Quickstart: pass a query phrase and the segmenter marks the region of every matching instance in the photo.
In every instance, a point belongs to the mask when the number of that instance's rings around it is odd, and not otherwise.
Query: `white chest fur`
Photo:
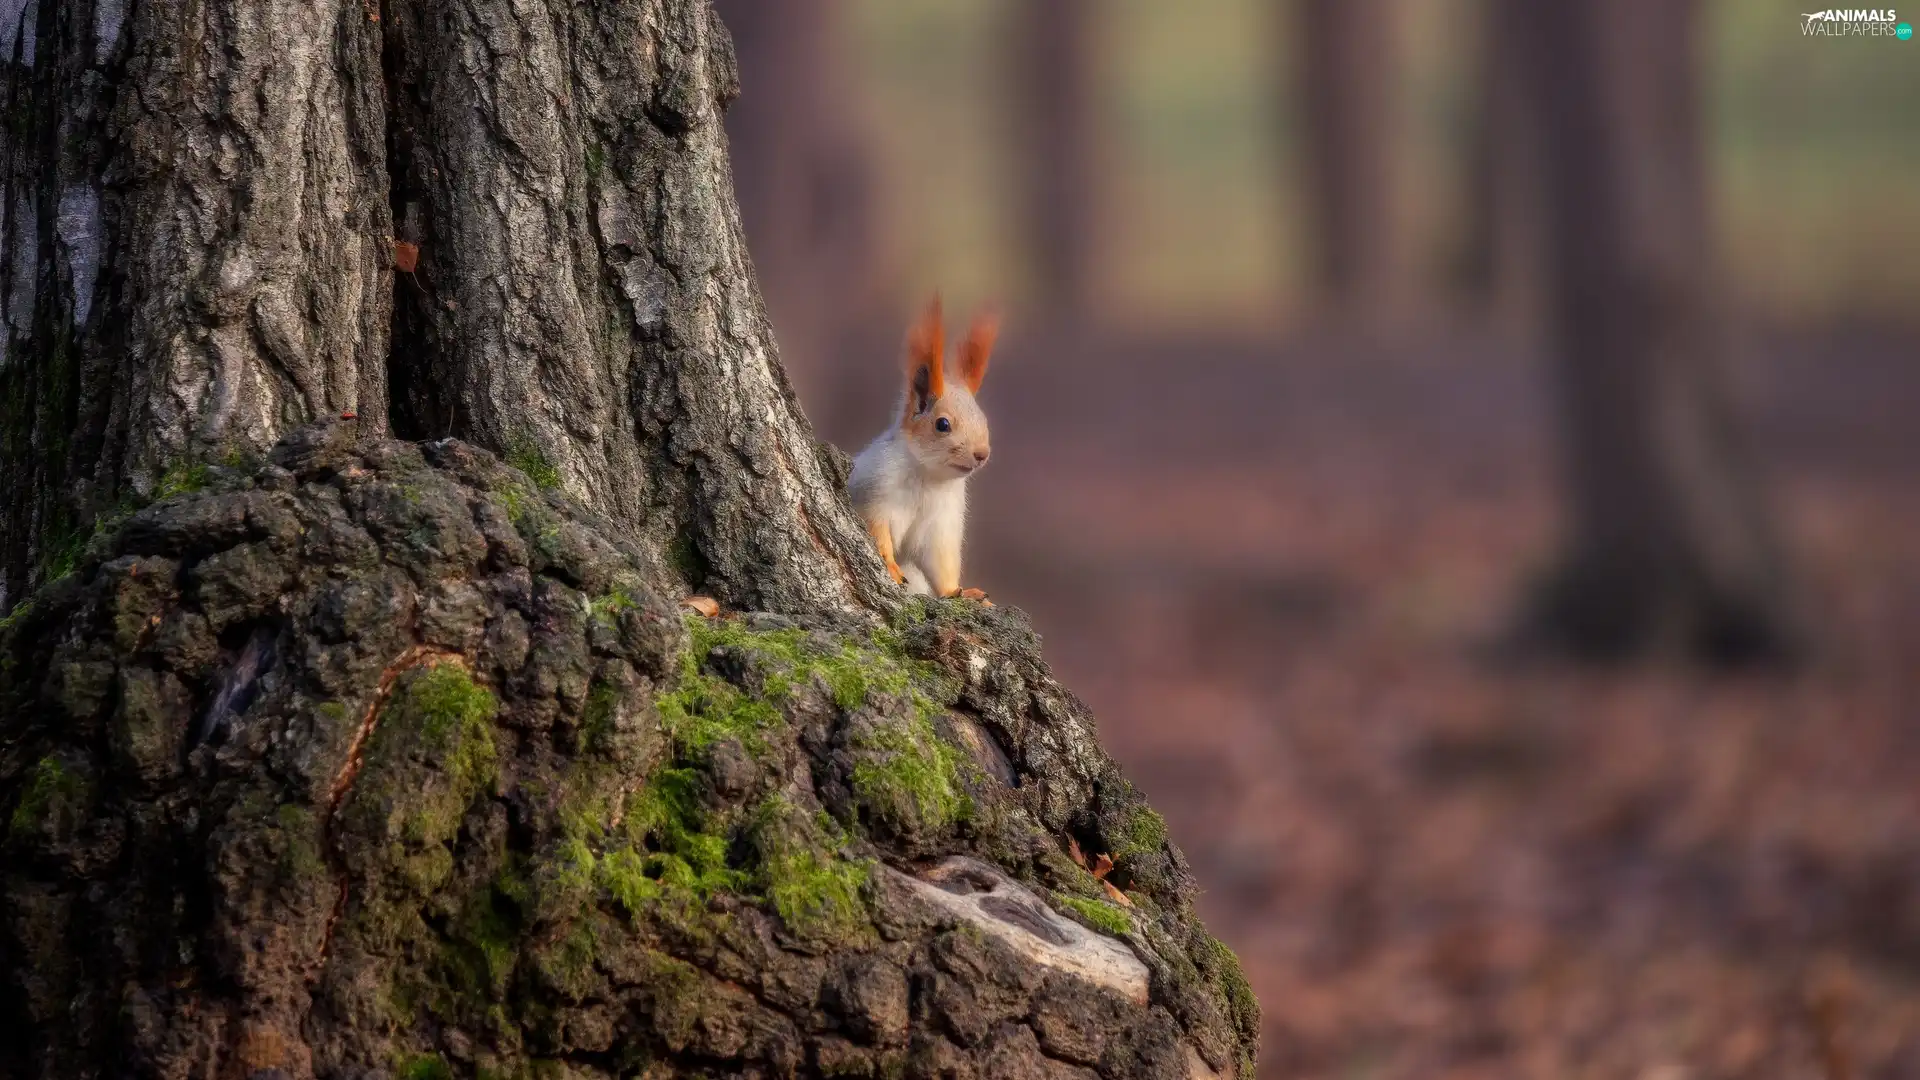
[[[864,521],[884,521],[892,536],[896,560],[912,592],[935,595],[958,587],[966,510],[966,476],[929,478],[908,449],[900,444],[897,433],[888,433],[867,447],[856,459],[848,488]]]

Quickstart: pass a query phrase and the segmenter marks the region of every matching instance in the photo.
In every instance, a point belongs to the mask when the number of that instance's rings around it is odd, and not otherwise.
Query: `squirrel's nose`
[[[987,462],[990,456],[990,450],[983,448],[974,450],[974,457],[977,464],[983,464]]]

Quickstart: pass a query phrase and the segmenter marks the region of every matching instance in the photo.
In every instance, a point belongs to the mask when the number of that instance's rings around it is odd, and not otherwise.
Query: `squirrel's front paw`
[[[983,590],[976,588],[965,588],[960,590],[957,595],[962,598],[980,601],[984,606],[993,606],[987,595]]]
[[[896,584],[905,585],[907,580],[904,574],[900,569],[896,563],[889,562],[886,567],[889,574],[892,579]]]

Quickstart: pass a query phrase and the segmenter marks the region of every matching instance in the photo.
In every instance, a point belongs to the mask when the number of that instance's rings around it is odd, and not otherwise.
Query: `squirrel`
[[[999,326],[998,316],[990,311],[977,316],[958,350],[958,380],[949,381],[944,361],[946,341],[940,297],[935,295],[918,321],[910,328],[905,344],[906,384],[896,424],[878,437],[855,458],[848,491],[891,577],[914,593],[988,601],[983,590],[960,587],[967,480],[989,461],[990,443],[987,421],[974,397],[984,379]]]

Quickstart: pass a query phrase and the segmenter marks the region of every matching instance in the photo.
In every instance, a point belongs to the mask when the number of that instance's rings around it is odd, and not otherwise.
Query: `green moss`
[[[95,515],[90,527],[82,528],[70,524],[49,532],[52,538],[46,543],[49,552],[44,580],[50,582],[64,577],[77,569],[96,540],[117,530],[142,504],[139,500],[127,499]]]
[[[869,702],[876,693],[905,698],[911,711],[929,715],[937,708],[923,687],[939,682],[931,668],[907,659],[894,640],[877,635],[866,642],[841,640],[829,648],[818,638],[798,629],[755,631],[736,620],[702,618],[696,615],[686,619],[692,645],[683,659],[679,688],[659,700],[663,721],[683,751],[696,751],[724,738],[735,738],[751,748],[760,745],[759,733],[779,719],[775,706],[788,698],[796,687],[816,681],[826,687],[837,706],[848,711]],[[763,664],[766,700],[757,700],[703,670],[707,656],[720,647],[755,657]]]
[[[825,687],[838,707],[851,711],[884,694],[898,699],[907,715],[882,718],[854,743],[863,754],[852,775],[856,793],[877,816],[897,827],[943,828],[970,815],[971,805],[959,782],[959,754],[936,734],[931,720],[939,708],[932,694],[949,691],[930,667],[907,658],[897,633],[878,633],[864,641],[843,639],[831,644],[800,629],[752,630],[737,620],[713,620],[692,616],[686,621],[693,644],[683,659],[678,688],[658,700],[664,726],[683,754],[693,753],[722,739],[734,738],[753,751],[764,745],[761,733],[781,719],[776,708],[800,686],[816,683]],[[757,660],[764,685],[764,698],[755,698],[703,669],[712,651],[723,648]]]
[[[1059,904],[1080,916],[1083,921],[1093,928],[1112,936],[1123,936],[1132,930],[1132,922],[1126,913],[1113,904],[1055,892],[1052,897]]]
[[[510,481],[501,484],[492,490],[503,505],[510,521],[517,527],[526,522],[534,504],[538,501],[537,497],[517,481]]]
[[[601,681],[592,684],[585,704],[580,713],[580,744],[588,752],[603,753],[608,751],[615,731],[614,718],[620,699],[619,689],[609,683]]]
[[[208,466],[203,463],[180,463],[172,466],[165,471],[155,487],[153,497],[156,501],[202,491],[208,486],[211,477]]]
[[[86,552],[92,534],[68,524],[48,530],[46,539],[43,582],[53,582],[65,577],[77,569]]]
[[[505,455],[506,462],[523,473],[541,490],[550,490],[561,486],[562,478],[557,467],[530,434],[520,434],[510,444]]]
[[[655,699],[663,727],[683,755],[695,753],[723,739],[735,739],[750,750],[757,750],[765,744],[760,732],[777,722],[779,714],[769,702],[753,699],[723,679],[707,674],[699,668],[699,659],[705,655],[696,649],[684,659],[676,689]]]
[[[202,462],[176,462],[165,469],[148,497],[126,495],[113,505],[85,510],[78,519],[63,510],[46,530],[42,545],[42,581],[49,582],[65,577],[80,566],[94,540],[115,530],[142,507],[156,501],[206,490],[214,479],[210,466]]]
[[[590,181],[598,181],[605,167],[606,157],[604,148],[596,142],[589,142],[585,150],[585,170]]]
[[[46,529],[42,542],[41,581],[50,582],[66,576],[78,568],[95,540],[114,531],[136,512],[153,502],[207,490],[216,480],[212,468],[204,462],[179,461],[167,466],[147,496],[127,494],[109,506],[86,509],[76,518],[71,511],[59,510]],[[226,464],[236,468],[249,468],[254,464],[241,450],[229,450],[225,456]]]
[[[571,1001],[578,1002],[591,994],[596,950],[592,929],[584,921],[557,942],[535,945],[531,958],[534,968],[546,984],[560,991]]]
[[[1239,1074],[1249,1076],[1253,1075],[1255,1063],[1251,1048],[1260,1032],[1260,1009],[1252,988],[1236,956],[1230,948],[1218,940],[1201,932],[1204,943],[1198,966],[1202,974],[1214,987],[1245,1049],[1240,1053]]]
[[[407,924],[416,898],[431,896],[449,880],[454,867],[451,846],[474,799],[495,782],[497,770],[492,721],[497,705],[493,696],[458,665],[445,664],[408,673],[386,706],[370,740],[364,766],[335,825],[364,841],[348,847],[383,870],[383,889],[393,895],[366,908],[373,913],[368,933],[405,938],[415,931]]]
[[[637,607],[638,603],[626,588],[617,586],[604,595],[591,599],[588,604],[590,617],[599,622],[610,624],[615,621],[619,613]]]
[[[34,604],[33,598],[29,597],[14,605],[10,612],[0,618],[0,635],[4,635],[25,620],[32,611]]]
[[[767,895],[781,919],[798,934],[827,938],[839,938],[864,926],[860,891],[869,879],[871,870],[863,863],[823,857],[813,851],[801,850],[773,857],[765,865]]]
[[[871,876],[870,864],[845,857],[846,838],[835,820],[823,813],[810,818],[777,795],[764,803],[756,816],[753,844],[758,860],[756,883],[787,927],[800,936],[842,941],[869,925],[862,891]]]
[[[497,711],[497,701],[490,690],[476,683],[466,669],[451,663],[437,665],[416,676],[408,685],[401,700],[402,719],[415,725],[424,744],[449,751],[443,765],[462,787],[473,789],[492,782],[496,774],[495,746],[492,735],[492,720]]]
[[[291,884],[308,880],[325,874],[326,867],[319,845],[319,828],[317,818],[310,809],[296,804],[283,804],[274,811],[275,827],[284,840],[279,866],[283,879]]]
[[[1163,817],[1144,804],[1135,809],[1129,818],[1124,833],[1116,839],[1112,857],[1117,861],[1139,854],[1157,852],[1163,849],[1169,841],[1169,833]]]
[[[76,813],[90,797],[89,787],[85,779],[69,770],[56,756],[48,755],[36,764],[25,791],[10,818],[10,835],[21,836],[37,830],[49,817],[63,812]]]
[[[647,874],[647,865],[644,856],[629,848],[621,848],[600,859],[596,866],[596,880],[618,904],[632,914],[639,914],[650,903],[660,898],[663,892],[660,882]]]
[[[877,817],[896,827],[940,829],[971,816],[972,804],[960,785],[958,753],[938,736],[926,715],[884,721],[854,740],[855,747],[865,752],[864,758],[856,763],[852,778],[855,794]]]
[[[649,873],[668,888],[689,891],[703,898],[717,892],[738,890],[745,883],[742,873],[727,867],[728,842],[702,804],[699,774],[692,769],[672,767],[658,770],[629,802],[627,821],[628,833],[651,852],[647,859]]]
[[[576,834],[563,839],[555,862],[554,888],[569,894],[584,894],[591,889],[594,881],[596,857],[584,837]]]
[[[453,998],[441,1001],[439,1010],[456,1018],[470,1012],[485,1016],[504,998],[517,963],[525,908],[529,900],[530,886],[521,875],[519,862],[509,862],[486,886],[468,898],[453,921],[441,953],[441,963]]]
[[[403,1057],[397,1064],[396,1073],[398,1080],[453,1080],[454,1075],[448,1063],[437,1054],[422,1054]]]
[[[691,768],[669,767],[655,771],[642,788],[628,797],[624,825],[626,844],[596,858],[587,850],[593,882],[630,914],[639,915],[657,900],[670,899],[684,907],[721,892],[738,892],[748,884],[748,875],[728,865],[729,838],[701,802],[699,774]]]
[[[706,999],[701,992],[703,978],[699,970],[686,962],[663,953],[649,950],[642,961],[647,970],[643,980],[649,997],[647,1014],[655,1030],[669,1046],[686,1045],[700,1019]]]

